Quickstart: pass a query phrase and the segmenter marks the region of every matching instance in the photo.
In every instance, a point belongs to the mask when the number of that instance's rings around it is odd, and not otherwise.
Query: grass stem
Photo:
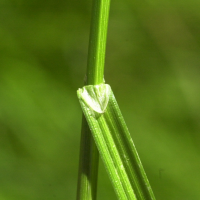
[[[110,0],[94,0],[93,3],[92,15],[90,35],[89,43],[88,58],[86,78],[86,85],[93,85],[100,84],[104,82],[104,70],[105,56],[106,46],[107,32],[109,13],[110,4]],[[77,200],[96,200],[97,187],[98,165],[99,155],[98,151],[94,142],[89,128],[86,121],[85,117],[83,116],[82,124],[81,139],[80,149],[79,170],[78,179],[77,196]]]

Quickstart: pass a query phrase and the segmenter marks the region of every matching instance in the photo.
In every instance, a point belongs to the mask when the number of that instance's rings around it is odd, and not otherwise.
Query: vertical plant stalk
[[[100,84],[104,82],[104,71],[105,55],[106,47],[107,31],[109,14],[110,4],[110,0],[93,0],[93,4],[91,26],[89,43],[88,58],[86,78],[86,85],[95,85]],[[96,199],[98,168],[99,153],[93,140],[90,130],[86,121],[85,117],[83,116],[82,124],[81,139],[80,149],[79,170],[78,178],[77,195],[77,200],[94,200]]]

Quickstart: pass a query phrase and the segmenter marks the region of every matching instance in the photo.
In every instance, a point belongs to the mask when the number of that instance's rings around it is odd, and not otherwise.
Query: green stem
[[[93,14],[91,26],[90,38],[89,47],[88,57],[87,76],[87,82],[88,86],[89,84],[94,85],[103,83],[104,73],[105,54],[106,48],[107,31],[108,23],[109,12],[110,4],[110,0],[94,0],[93,7]]]
[[[99,154],[97,150],[96,146],[93,140],[90,130],[86,121],[85,117],[83,115],[82,120],[82,129],[81,134],[80,151],[79,170],[78,179],[77,196],[77,200],[95,200],[96,198],[97,184],[98,166]]]
[[[94,85],[99,84],[104,82],[104,70],[105,56],[106,46],[107,32],[109,13],[110,4],[110,0],[94,0],[93,3],[92,17],[90,35],[88,56],[88,60],[86,78],[86,85]],[[85,117],[83,116],[82,128],[81,135],[80,154],[79,167],[78,181],[77,194],[77,200],[95,200],[96,198],[97,185],[98,167],[99,154],[93,139],[87,123]]]

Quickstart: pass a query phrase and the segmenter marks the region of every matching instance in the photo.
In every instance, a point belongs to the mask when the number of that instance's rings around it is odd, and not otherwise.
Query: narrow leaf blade
[[[94,85],[86,86],[82,89],[78,89],[78,96],[81,106],[90,128],[96,144],[102,159],[104,163],[117,195],[119,199],[142,200],[154,200],[155,198],[148,180],[129,132],[122,115],[113,93],[109,85],[107,84],[102,84],[98,85]],[[87,93],[93,95],[84,95]]]

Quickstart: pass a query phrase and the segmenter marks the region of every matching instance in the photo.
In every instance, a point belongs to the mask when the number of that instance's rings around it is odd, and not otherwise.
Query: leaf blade
[[[84,99],[81,88],[78,91],[78,97],[82,108],[87,120],[93,136],[102,159],[104,163],[117,195],[119,199],[142,200],[155,200],[152,190],[147,178],[130,134],[124,120],[116,100],[112,91],[109,85],[105,84],[101,84],[97,86],[88,86],[84,87],[84,90],[90,90],[89,92],[93,92],[92,90],[96,90],[96,87],[100,87],[105,88],[109,91],[109,100],[104,112],[100,113],[96,112],[96,109],[92,109],[92,107],[88,106],[87,99]]]

